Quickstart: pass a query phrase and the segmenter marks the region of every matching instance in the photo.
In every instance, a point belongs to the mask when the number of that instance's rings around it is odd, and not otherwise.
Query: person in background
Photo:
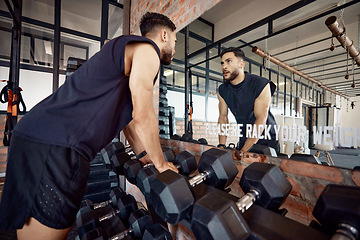
[[[276,122],[270,110],[271,98],[276,88],[275,84],[267,79],[244,71],[245,61],[245,54],[241,49],[233,47],[225,48],[221,53],[221,65],[225,82],[219,86],[217,94],[219,102],[219,115],[218,124],[228,124],[228,108],[233,114],[238,124],[242,124],[242,131],[237,148],[243,152],[247,151],[256,143],[263,145],[273,147],[278,153],[280,149],[279,144],[276,138],[275,130]],[[227,135],[219,135],[219,143],[218,147],[225,147]],[[251,129],[247,128],[247,124],[251,124]]]

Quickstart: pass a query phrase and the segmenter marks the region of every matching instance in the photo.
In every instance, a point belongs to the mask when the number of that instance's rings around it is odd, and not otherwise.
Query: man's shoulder
[[[223,91],[228,88],[229,84],[230,83],[226,81],[222,83],[221,83],[218,88],[219,93],[221,91]]]

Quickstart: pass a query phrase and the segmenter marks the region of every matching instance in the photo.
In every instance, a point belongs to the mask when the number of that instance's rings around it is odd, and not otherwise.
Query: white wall
[[[38,103],[52,93],[53,75],[52,73],[47,73],[28,70],[23,70],[23,68],[20,72],[19,86],[24,90],[21,93],[26,106],[27,110],[28,111]],[[0,67],[0,80],[8,80],[9,76],[9,68],[5,67]],[[65,75],[59,75],[59,87],[63,84],[65,80]],[[0,103],[0,110],[6,111],[7,107],[7,103]],[[6,84],[6,82],[1,82],[0,87],[3,88]]]
[[[167,95],[168,105],[175,107],[175,118],[184,118],[184,114],[185,108],[184,106],[185,102],[185,97],[184,92],[180,92],[168,90]],[[203,96],[193,94],[193,121],[206,121],[205,114],[205,97]],[[208,101],[208,117],[207,122],[217,122],[219,114],[218,107],[218,101],[217,97],[209,96]],[[228,116],[231,123],[236,122],[234,117],[230,111]]]
[[[340,127],[345,127],[358,128],[360,132],[360,120],[359,122],[360,116],[360,97],[354,97],[356,98],[352,98],[352,100],[348,102],[344,100],[341,101],[341,105],[340,122]],[[353,100],[355,105],[354,109],[352,109],[350,105]]]

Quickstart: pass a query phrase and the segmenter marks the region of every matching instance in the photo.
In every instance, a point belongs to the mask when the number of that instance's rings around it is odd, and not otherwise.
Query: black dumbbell
[[[175,156],[172,150],[168,148],[165,148],[163,153],[166,161],[173,162],[178,169],[181,174],[188,175],[194,171],[197,167],[196,159],[192,154],[187,151],[180,152]],[[150,191],[150,179],[158,174],[158,172],[155,168],[153,164],[147,164],[138,171],[138,173],[131,173],[132,176],[136,175],[136,184],[144,195],[146,200],[148,204],[151,204]],[[138,169],[139,167],[138,165],[137,167],[133,167],[133,169]]]
[[[156,223],[145,230],[142,240],[172,240],[171,234],[170,234],[168,230],[166,230],[163,226],[158,223]]]
[[[111,143],[104,147],[100,152],[104,161],[105,165],[109,168],[111,168],[111,158],[113,155],[121,152],[125,152],[125,147],[123,143],[119,142],[111,142]]]
[[[82,240],[103,240],[107,239],[108,240],[110,235],[111,236],[115,235],[119,232],[122,232],[126,230],[126,228],[118,217],[113,217],[115,218],[108,219],[104,221],[103,221],[99,224],[100,226],[95,229],[88,231],[90,232],[85,232],[81,239],[80,237],[81,235],[78,237]],[[122,238],[125,240],[129,240],[133,239],[130,235],[126,238]]]
[[[123,206],[121,198],[127,195],[126,193],[119,188],[118,187],[111,190],[109,195],[110,199],[109,200],[94,204],[91,200],[87,199],[82,201],[80,206],[81,208],[83,207],[90,206],[90,208],[95,209],[97,209],[105,206],[110,204],[114,207],[116,208],[120,208]],[[118,205],[119,203],[120,205],[120,206]]]
[[[135,237],[133,238],[139,239],[143,234],[146,229],[153,225],[153,221],[151,217],[148,212],[144,209],[138,209],[130,214],[129,218],[129,222],[130,226],[128,230],[124,228],[120,231],[113,233],[110,236],[109,233],[105,234],[100,231],[95,231],[99,234],[96,236],[94,232],[89,232],[89,236],[90,234],[97,237],[104,237],[108,239],[124,239],[128,236]],[[103,229],[109,228],[108,226],[104,226]]]
[[[256,153],[264,155],[273,157],[277,157],[277,154],[274,148],[272,148],[272,147],[259,144],[253,144],[249,150],[247,151],[249,152]]]
[[[246,239],[250,233],[250,229],[241,214],[252,206],[254,202],[258,205],[271,210],[277,210],[285,200],[289,194],[292,188],[290,183],[277,165],[255,162],[248,166],[244,171],[240,181],[240,186],[246,194],[236,202],[225,196],[216,192],[211,192],[200,199],[193,205],[192,219],[191,227],[196,239],[218,239],[221,235],[221,239]]]
[[[175,156],[173,152],[170,148],[164,147],[163,149],[163,153],[165,160],[169,162],[173,162],[181,174],[187,175],[196,170],[197,166],[195,158],[188,152],[187,151],[183,151],[179,153]],[[139,172],[143,167],[140,161],[136,160],[137,159],[133,159],[129,161],[127,161],[124,165],[124,174],[127,179],[130,183],[134,184],[138,183],[136,179]],[[153,166],[152,162],[151,164],[144,165],[147,166]]]
[[[78,228],[79,236],[83,236],[87,232],[98,227],[99,223],[103,221],[111,218],[118,215],[120,219],[126,223],[129,217],[132,212],[138,209],[137,203],[133,196],[129,195],[125,195],[119,199],[117,203],[118,209],[115,210],[111,208],[108,213],[103,215],[103,210],[101,215],[96,212],[91,206],[86,206],[80,209],[77,214],[76,219],[76,223]],[[108,207],[111,205],[105,205]]]
[[[198,141],[199,143],[204,145],[208,145],[208,141],[204,138],[199,138]]]
[[[150,195],[152,204],[158,215],[171,224],[176,224],[187,216],[194,202],[194,198],[192,192],[192,187],[204,182],[216,188],[222,189],[230,185],[233,180],[236,176],[238,172],[231,155],[227,151],[219,149],[213,148],[204,152],[201,157],[198,166],[199,174],[188,180],[181,175],[169,170],[163,172],[151,179],[150,184],[151,191]]]
[[[354,240],[360,237],[360,187],[329,184],[325,188],[321,194],[313,210],[313,215],[320,223],[326,232],[330,233],[333,235],[331,239]]]
[[[306,162],[317,164],[322,164],[322,163],[316,156],[309,154],[303,154],[297,153],[293,153],[290,157],[291,160]],[[328,165],[327,162],[326,165]]]

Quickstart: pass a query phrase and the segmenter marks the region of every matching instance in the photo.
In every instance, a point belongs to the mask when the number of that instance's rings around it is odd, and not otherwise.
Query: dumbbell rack
[[[270,239],[321,239],[330,239],[328,235],[319,230],[302,224],[286,217],[278,212],[268,210],[257,205],[254,205],[242,214],[251,231],[251,235],[250,239],[257,239],[261,240]],[[220,190],[204,184],[199,184],[194,187],[193,190],[195,202],[209,193],[214,193],[237,202],[239,198],[230,194],[225,190]],[[192,220],[190,215],[181,221],[183,227],[186,232],[191,232],[191,224]],[[99,168],[101,159],[94,158],[94,169]],[[155,214],[157,219],[159,217],[150,206],[149,211],[151,215]],[[135,192],[130,191],[132,195],[143,194],[136,189]],[[103,199],[108,198],[108,191],[102,193]],[[99,202],[101,198],[97,198],[94,202]],[[93,175],[95,179],[96,177],[102,174],[97,175]],[[160,224],[166,227],[166,224],[162,223]]]
[[[90,162],[90,172],[88,180],[87,191],[83,199],[88,199],[95,203],[98,202],[105,201],[108,197],[111,189],[118,186],[118,183],[116,173],[106,168],[100,153],[98,153],[94,159],[94,160]]]
[[[161,138],[165,138],[169,139],[170,137],[170,126],[169,128],[170,122],[169,123],[170,114],[170,108],[168,105],[168,99],[166,98],[167,90],[167,81],[166,77],[162,74],[160,74],[159,93],[159,135]]]

